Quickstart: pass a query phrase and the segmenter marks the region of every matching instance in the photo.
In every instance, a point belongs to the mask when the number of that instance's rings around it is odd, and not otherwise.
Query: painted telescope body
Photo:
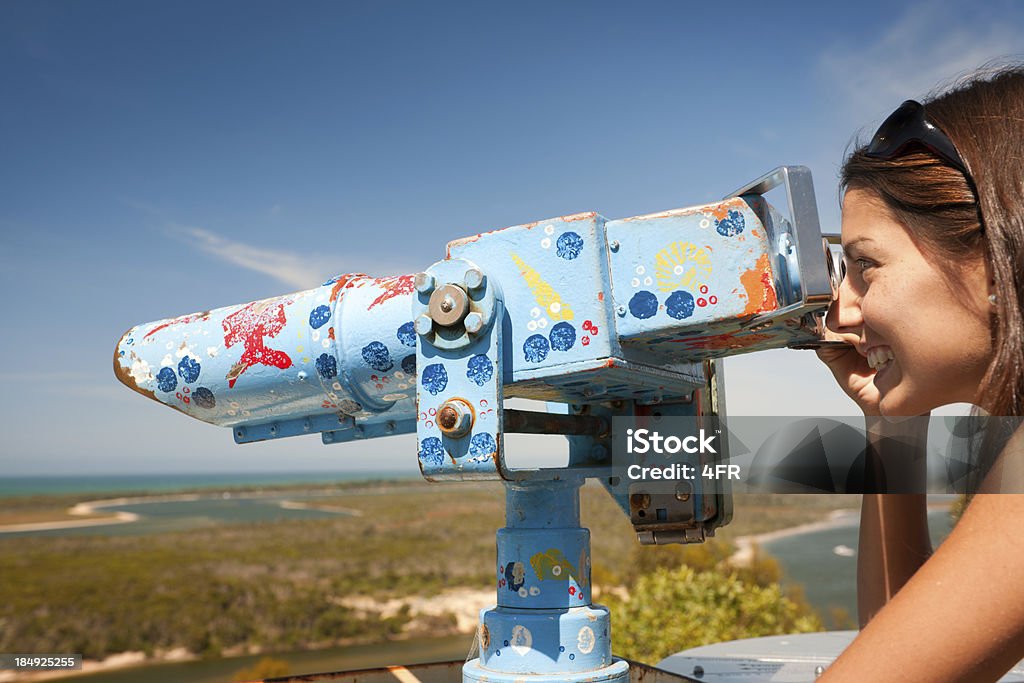
[[[576,404],[620,399],[648,403],[684,398],[704,383],[702,360],[765,349],[813,344],[821,339],[821,317],[837,286],[827,246],[823,247],[808,171],[799,167],[779,169],[721,202],[616,220],[588,212],[506,228],[450,242],[439,272],[456,273],[445,282],[428,274],[377,278],[359,274],[340,275],[311,290],[134,326],[117,343],[114,372],[129,388],[201,420],[233,429],[238,443],[321,431],[328,442],[414,431],[436,415],[417,412],[417,391],[435,396],[460,385],[483,386],[495,372],[505,395]],[[501,335],[499,355],[475,354],[459,363],[425,363],[423,354],[446,342],[430,298],[445,285],[456,286],[463,318],[455,324],[475,328],[474,314]],[[766,188],[786,182],[793,218],[785,218],[761,197]],[[460,354],[450,342],[441,355],[450,360]],[[497,406],[473,405],[478,417]],[[477,296],[472,285],[487,288],[487,297]]]

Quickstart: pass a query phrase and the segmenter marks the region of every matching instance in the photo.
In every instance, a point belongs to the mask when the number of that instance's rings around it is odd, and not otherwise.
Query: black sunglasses
[[[959,170],[973,186],[973,181],[962,158],[952,141],[926,117],[924,106],[915,100],[906,100],[881,125],[865,150],[867,156],[889,160],[898,157],[912,143],[918,143]]]

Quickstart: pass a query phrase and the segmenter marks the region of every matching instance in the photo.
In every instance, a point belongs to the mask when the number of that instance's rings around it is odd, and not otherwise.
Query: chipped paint
[[[536,575],[538,580],[552,580],[565,581],[576,577],[576,570],[558,548],[551,548],[546,551],[533,555],[530,559],[530,563]]]
[[[767,254],[761,254],[755,267],[743,273],[740,278],[746,293],[747,304],[742,314],[747,315],[777,310],[778,306],[775,289],[773,285],[771,264]]]
[[[592,212],[584,212],[562,216],[557,219],[566,222],[574,222],[584,220],[589,220],[593,219],[597,216],[596,212],[590,211]]]
[[[332,284],[333,285],[329,296],[329,301],[333,303],[337,301],[342,297],[344,290],[360,285],[364,281],[371,278],[367,275],[362,273],[357,273],[353,274],[346,274],[338,276]]]
[[[185,324],[200,321],[204,321],[208,319],[210,315],[210,311],[203,311],[205,312],[196,313],[179,317],[171,320],[165,321],[157,325],[146,334],[144,338],[147,338],[160,331],[169,327],[181,324]]]
[[[394,277],[375,279],[372,283],[384,290],[383,292],[371,302],[367,308],[368,311],[381,304],[400,295],[408,295],[413,293],[414,289],[414,275],[409,274]]]
[[[774,339],[773,335],[756,333],[741,335],[728,333],[699,337],[693,337],[670,340],[673,342],[682,343],[692,348],[711,350],[734,350],[743,349]]]

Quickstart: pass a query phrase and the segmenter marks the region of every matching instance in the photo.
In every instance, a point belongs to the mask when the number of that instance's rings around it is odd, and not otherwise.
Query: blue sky
[[[360,271],[381,275],[415,272],[442,258],[447,240],[488,229],[587,210],[615,218],[712,201],[780,164],[805,164],[813,170],[824,228],[839,230],[835,173],[854,133],[869,133],[893,107],[993,58],[1024,54],[1024,3],[781,3],[767,12],[762,3],[436,2],[44,2],[23,0],[0,3],[0,276],[5,310],[0,346],[0,459],[3,474],[396,468],[416,472],[412,436],[327,448],[311,437],[238,447],[228,431],[184,418],[121,387],[111,373],[111,355],[121,333],[133,324],[306,288],[337,272]],[[811,352],[777,351],[728,360],[727,398],[730,414],[850,414],[855,410]],[[512,448],[533,448],[524,436]]]

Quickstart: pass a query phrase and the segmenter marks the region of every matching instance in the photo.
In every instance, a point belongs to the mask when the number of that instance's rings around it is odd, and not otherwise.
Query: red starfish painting
[[[224,339],[225,347],[229,348],[242,341],[244,350],[239,360],[231,369],[225,378],[229,381],[229,388],[233,388],[239,376],[250,367],[257,364],[285,369],[293,365],[290,357],[283,351],[271,349],[265,346],[264,337],[275,337],[284,327],[287,321],[285,316],[284,307],[291,300],[264,300],[248,304],[225,318],[222,324],[225,334]]]

